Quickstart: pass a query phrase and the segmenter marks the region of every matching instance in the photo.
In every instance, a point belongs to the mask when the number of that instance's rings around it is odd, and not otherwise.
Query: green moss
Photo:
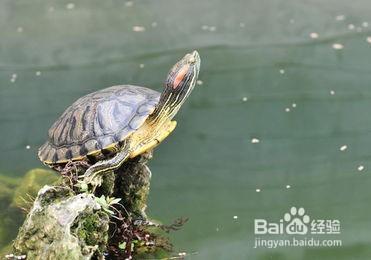
[[[12,205],[21,208],[29,208],[32,203],[38,192],[44,185],[51,184],[57,181],[59,177],[54,171],[36,168],[31,170],[26,173],[19,185],[16,189],[14,195],[13,202],[12,200]]]
[[[102,184],[97,190],[97,195],[98,197],[101,195],[107,196],[111,196],[114,190],[115,180],[115,173],[113,172],[108,172],[103,175],[103,180]]]
[[[8,244],[15,236],[19,225],[23,218],[21,211],[17,209],[10,206],[17,186],[22,181],[18,178],[6,177],[0,175],[0,248],[1,248]]]
[[[75,222],[76,223],[71,229],[72,233],[78,238],[80,242],[88,246],[98,246],[98,254],[102,254],[104,252],[108,239],[108,227],[109,217],[105,212],[99,211],[94,213],[81,215]]]

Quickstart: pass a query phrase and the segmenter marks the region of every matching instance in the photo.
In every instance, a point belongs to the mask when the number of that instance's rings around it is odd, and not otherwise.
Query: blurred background
[[[174,0],[106,1],[84,0],[73,2],[61,0],[2,0],[0,7],[0,247],[6,247],[15,236],[23,218],[14,205],[14,191],[19,192],[19,183],[26,182],[22,178],[30,169],[43,167],[37,158],[37,149],[46,139],[47,130],[62,112],[79,97],[96,90],[119,84],[141,85],[161,91],[167,73],[173,64],[187,52],[197,49],[202,57],[201,73],[196,88],[177,116],[178,126],[175,132],[158,147],[150,164],[153,173],[148,214],[166,224],[179,217],[189,217],[189,222],[179,231],[171,235],[177,251],[190,253],[189,259],[371,259],[370,217],[371,181],[371,66],[371,2],[366,0],[240,0],[228,1]],[[301,207],[313,218],[340,219],[342,233],[333,237],[342,240],[342,247],[320,248],[303,247],[268,249],[254,249],[254,218],[278,221],[292,206]]]

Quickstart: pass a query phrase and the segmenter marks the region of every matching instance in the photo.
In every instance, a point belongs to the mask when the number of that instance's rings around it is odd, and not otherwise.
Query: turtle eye
[[[179,69],[175,76],[172,86],[173,89],[176,89],[178,87],[185,77],[186,76],[189,69],[189,65],[187,64],[186,64],[181,68]]]

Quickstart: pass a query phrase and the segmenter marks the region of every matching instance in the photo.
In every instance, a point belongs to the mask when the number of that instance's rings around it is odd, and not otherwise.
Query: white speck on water
[[[280,74],[284,74],[285,72],[285,70],[284,69],[280,69],[279,72]]]
[[[362,165],[359,165],[357,169],[358,171],[362,171],[366,168]]]
[[[26,145],[26,149],[30,149],[32,147],[30,145]]]
[[[247,98],[246,96],[242,98],[242,101],[245,102],[248,100],[248,96]]]
[[[252,144],[255,144],[260,143],[260,140],[256,138],[252,138],[251,141]]]
[[[349,24],[348,27],[349,30],[354,30],[355,28],[355,26],[353,24]]]
[[[35,75],[38,76],[42,75],[41,74],[41,71],[36,71]]]
[[[292,103],[292,107],[295,108],[297,107],[297,104],[296,103]]]
[[[24,27],[17,27],[17,31],[18,33],[22,33],[24,29],[22,28]]]
[[[216,227],[216,231],[218,232],[219,231],[219,227]]]
[[[362,25],[363,27],[367,28],[369,25],[369,23],[367,22],[363,22]]]
[[[371,36],[368,36],[370,37],[366,37],[368,38],[366,39],[368,43],[371,43]]]
[[[293,19],[291,19],[289,20],[290,24],[294,24],[295,22],[295,20]]]
[[[242,22],[238,25],[242,28],[246,27],[245,26],[245,23]]]
[[[335,95],[335,91],[333,90],[331,90],[330,93],[330,95]]]
[[[332,46],[333,49],[337,50],[341,50],[345,47],[341,44],[339,43],[334,43]]]
[[[319,38],[319,34],[315,32],[311,32],[313,33],[310,33],[309,37],[310,35],[310,38],[315,39]]]
[[[345,20],[345,15],[337,15],[335,19],[337,20],[335,21],[341,21]]]
[[[262,190],[258,188],[257,187],[256,192],[260,192]]]
[[[133,6],[133,2],[132,1],[128,1],[124,4],[129,7]]]
[[[196,83],[198,85],[203,85],[203,81],[201,80],[197,80]]]
[[[67,9],[70,10],[74,9],[75,8],[75,4],[73,3],[68,3],[66,6]]]
[[[11,81],[13,84],[15,82],[17,78],[17,74],[15,73],[14,72],[11,76],[10,82]]]
[[[144,64],[140,64],[139,67],[140,68],[142,69],[142,67],[143,69],[145,65]]]
[[[234,218],[232,219],[238,219],[238,216],[236,215],[232,217]]]
[[[288,106],[286,109],[285,107],[285,112],[290,112],[290,108]]]
[[[216,31],[216,26],[210,26],[209,29],[210,32],[212,32]]]
[[[153,27],[157,27],[157,22],[152,22],[151,25]]]
[[[52,6],[50,6],[48,10],[50,12],[54,12],[55,8]]]
[[[286,185],[286,189],[290,189],[291,187],[291,185]]]
[[[207,30],[211,32],[217,31],[215,30],[217,29],[216,26],[214,26],[202,25],[201,29],[206,31]]]
[[[145,27],[141,26],[133,26],[132,30],[135,32],[144,32],[145,31]]]
[[[347,145],[342,145],[339,150],[342,151],[348,150],[346,149],[348,148]]]

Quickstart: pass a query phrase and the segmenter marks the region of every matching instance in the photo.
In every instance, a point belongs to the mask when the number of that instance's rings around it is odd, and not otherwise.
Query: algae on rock
[[[100,187],[92,187],[92,183],[87,183],[81,175],[89,165],[85,162],[70,162],[60,169],[63,180],[52,186],[45,186],[39,192],[32,208],[18,234],[13,246],[15,255],[25,255],[30,259],[88,259],[95,258],[115,259],[159,257],[168,256],[173,247],[165,235],[166,231],[161,225],[149,220],[145,212],[150,183],[151,173],[146,164],[152,156],[152,152],[147,152],[125,162],[117,171],[97,176]]]
[[[12,201],[14,194],[15,189],[20,182],[20,178],[15,178],[0,176],[0,248],[2,248],[8,244],[16,235],[17,229],[20,224],[22,217],[22,212],[18,209],[11,206]]]
[[[28,171],[22,179],[19,185],[15,190],[14,197],[12,202],[12,206],[14,206],[25,209],[27,209],[31,206],[29,204],[33,202],[32,200],[35,198],[39,190],[45,185],[49,185],[57,181],[60,177],[54,172],[50,170],[41,169],[39,168]]]
[[[45,186],[40,190],[32,208],[26,220],[21,228],[13,246],[17,255],[25,255],[30,259],[90,259],[93,254],[101,247],[107,243],[108,235],[109,218],[101,209],[100,205],[96,201],[94,195],[85,193],[76,195],[68,187],[54,186]],[[81,234],[89,234],[88,236]],[[95,220],[92,219],[96,216]]]

